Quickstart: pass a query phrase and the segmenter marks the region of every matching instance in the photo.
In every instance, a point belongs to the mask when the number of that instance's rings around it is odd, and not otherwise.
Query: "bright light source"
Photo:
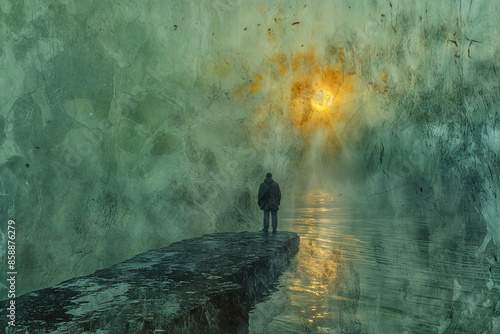
[[[331,93],[329,91],[325,90],[320,90],[315,93],[311,99],[311,104],[313,108],[317,111],[323,111],[328,109],[332,106],[333,102],[333,97]]]

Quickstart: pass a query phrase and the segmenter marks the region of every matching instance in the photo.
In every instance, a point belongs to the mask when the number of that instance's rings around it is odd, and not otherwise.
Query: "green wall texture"
[[[495,254],[500,237],[498,188],[500,135],[498,120],[500,24],[499,5],[492,1],[378,1],[150,0],[23,0],[0,0],[0,218],[4,227],[9,218],[17,221],[18,293],[50,286],[70,277],[87,274],[148,250],[188,237],[216,231],[258,230],[261,218],[255,199],[257,188],[267,171],[272,171],[288,198],[308,186],[344,188],[362,196],[371,195],[374,202],[399,214],[406,203],[417,203],[423,219],[427,210],[439,211],[450,223],[430,227],[430,233],[450,234],[458,245],[477,245],[479,257]],[[2,244],[7,240],[2,226]]]

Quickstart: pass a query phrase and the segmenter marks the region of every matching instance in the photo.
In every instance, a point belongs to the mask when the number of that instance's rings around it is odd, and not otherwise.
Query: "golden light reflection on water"
[[[276,323],[265,329],[256,330],[251,333],[334,333],[348,329],[354,329],[357,325],[355,317],[359,298],[360,287],[359,278],[352,262],[353,258],[363,260],[362,254],[345,253],[347,246],[363,247],[363,243],[353,236],[347,234],[339,229],[340,222],[335,217],[338,209],[336,203],[339,199],[326,192],[319,190],[313,190],[300,197],[300,201],[294,209],[293,224],[293,230],[301,236],[300,250],[295,259],[295,263],[292,270],[285,275],[287,293],[286,294],[287,308],[275,321]],[[279,308],[274,305],[272,308]]]
[[[441,245],[447,245],[450,235],[434,233],[432,242],[422,237],[422,229],[442,225],[442,216],[430,216],[423,220],[418,216],[412,215],[395,217],[374,210],[368,204],[351,197],[334,196],[323,191],[316,190],[297,197],[289,211],[280,211],[280,229],[296,232],[301,238],[300,249],[292,266],[280,279],[280,291],[272,296],[269,302],[264,303],[250,322],[253,326],[250,333],[297,334],[342,333],[375,334],[449,332],[444,330],[451,324],[451,316],[458,301],[456,295],[461,294],[472,294],[465,285],[486,284],[486,279],[481,273],[480,265],[469,255],[475,252],[474,246],[464,247],[452,253]],[[477,301],[469,299],[470,305],[491,308],[493,304],[490,297],[485,295]],[[465,290],[457,291],[457,286]]]
[[[357,307],[357,297],[359,293],[359,285],[353,277],[353,265],[345,258],[341,243],[333,244],[331,232],[335,233],[335,227],[336,221],[328,218],[332,211],[332,195],[320,190],[315,190],[307,193],[302,199],[302,204],[295,219],[296,225],[302,229],[300,250],[296,258],[296,269],[289,277],[291,283],[288,288],[295,293],[290,295],[291,303],[300,309],[300,313],[303,320],[303,325],[310,329],[320,327],[329,328],[338,326],[331,324],[353,322],[345,312],[352,311],[352,307]],[[355,238],[345,235],[346,243],[360,242]],[[325,224],[328,225],[328,234],[321,226]]]

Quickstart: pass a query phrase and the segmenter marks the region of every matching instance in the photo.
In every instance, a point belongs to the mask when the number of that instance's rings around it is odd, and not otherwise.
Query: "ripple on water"
[[[291,267],[280,279],[280,289],[266,301],[256,306],[250,316],[250,333],[414,333],[443,332],[450,323],[452,302],[468,289],[457,282],[457,278],[463,282],[481,279],[481,270],[471,255],[476,250],[453,246],[453,241],[448,235],[431,232],[433,224],[440,224],[441,217],[423,220],[410,216],[396,218],[381,214],[365,205],[353,205],[349,199],[333,196],[322,191],[312,191],[296,199],[294,211],[280,211],[280,228],[298,233],[301,238],[300,249]]]

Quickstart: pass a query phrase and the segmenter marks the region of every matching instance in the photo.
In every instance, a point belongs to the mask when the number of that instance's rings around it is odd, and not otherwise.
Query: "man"
[[[273,180],[271,173],[267,173],[266,178],[260,186],[258,196],[258,204],[260,209],[264,211],[264,217],[263,221],[264,227],[262,231],[268,232],[269,226],[269,215],[271,212],[273,233],[276,233],[277,227],[277,212],[279,208],[281,198],[281,194],[280,189],[278,183]]]

